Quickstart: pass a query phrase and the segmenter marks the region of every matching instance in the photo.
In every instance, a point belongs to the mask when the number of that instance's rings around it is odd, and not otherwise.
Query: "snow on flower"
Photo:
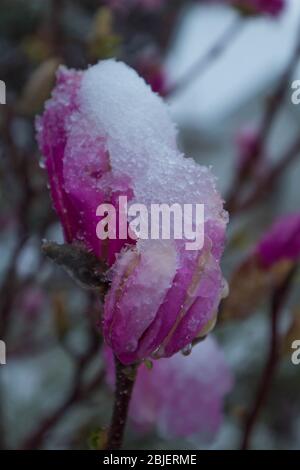
[[[191,355],[186,357],[179,353],[175,354],[172,358],[154,361],[153,366],[150,370],[143,364],[139,367],[129,411],[129,417],[139,432],[147,432],[155,429],[163,437],[167,439],[175,437],[186,437],[196,434],[206,442],[213,438],[219,428],[222,421],[223,405],[224,396],[231,390],[233,382],[232,377],[222,352],[213,337],[211,335],[194,348]],[[107,382],[112,388],[114,383],[114,366],[112,350],[106,347],[104,352],[107,374]]]
[[[38,138],[48,173],[53,202],[62,224],[67,242],[80,241],[98,256],[106,259],[111,266],[111,287],[105,299],[103,329],[106,341],[125,365],[152,356],[170,356],[186,346],[205,331],[214,323],[219,303],[224,291],[224,282],[220,267],[228,215],[223,211],[223,202],[215,187],[215,180],[208,168],[197,165],[192,159],[184,157],[177,148],[175,127],[169,117],[167,107],[136,72],[121,62],[103,61],[83,72],[60,68],[55,89],[42,117],[37,120]],[[96,235],[96,209],[102,202],[115,204],[119,195],[126,195],[131,202],[148,206],[152,204],[204,204],[205,212],[204,228],[205,236],[202,250],[186,251],[184,240],[116,240],[99,240]]]

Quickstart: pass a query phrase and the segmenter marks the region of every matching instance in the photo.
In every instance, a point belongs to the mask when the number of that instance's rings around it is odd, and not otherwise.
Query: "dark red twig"
[[[128,410],[137,371],[137,366],[125,367],[115,356],[115,372],[116,376],[115,399],[113,413],[106,446],[106,450],[113,450],[120,449],[122,446],[123,439],[127,418]]]
[[[234,214],[238,211],[239,212],[250,209],[252,207],[258,202],[262,200],[263,197],[268,195],[273,189],[283,174],[300,155],[300,139],[298,136],[277,164],[276,163],[273,167],[265,176],[258,180],[254,188],[250,194],[235,207]]]
[[[248,449],[250,444],[253,432],[261,411],[268,398],[272,383],[277,367],[279,359],[279,350],[280,342],[279,327],[278,323],[281,312],[289,293],[291,284],[293,280],[296,268],[293,268],[290,272],[281,286],[274,291],[271,302],[270,323],[270,341],[269,352],[267,362],[261,378],[253,406],[248,415],[245,425],[241,446],[242,451]]]
[[[89,364],[94,355],[98,350],[99,344],[99,339],[95,335],[95,339],[91,345],[89,351],[84,355],[83,355],[77,363],[72,382],[72,385],[69,393],[65,399],[58,408],[42,421],[38,427],[25,441],[21,446],[22,449],[35,450],[40,448],[46,436],[52,429],[65,415],[71,407],[82,401],[94,391],[102,382],[104,375],[102,371],[87,385],[83,385],[83,377],[86,366]]]
[[[278,115],[284,103],[291,79],[299,61],[300,55],[300,26],[299,28],[295,49],[286,68],[281,77],[271,97],[268,99],[262,119],[257,145],[252,156],[244,167],[236,174],[231,188],[226,198],[227,204],[227,209],[232,216],[243,210],[250,208],[255,202],[259,201],[261,196],[272,189],[272,185],[281,175],[287,165],[291,163],[294,157],[290,158],[283,157],[283,161],[274,167],[254,188],[246,200],[241,202],[245,185],[249,180],[254,172],[254,170],[264,156],[267,144]],[[294,152],[294,147],[298,152],[298,139],[286,153]]]
[[[185,73],[181,79],[179,79],[177,83],[170,87],[166,94],[168,96],[178,93],[184,89],[192,82],[202,74],[207,71],[209,67],[216,61],[227,48],[235,38],[240,31],[241,31],[244,24],[243,18],[239,16],[239,17],[235,19],[220,37],[219,37],[215,43],[204,56],[200,57],[196,63],[192,65],[190,69]]]

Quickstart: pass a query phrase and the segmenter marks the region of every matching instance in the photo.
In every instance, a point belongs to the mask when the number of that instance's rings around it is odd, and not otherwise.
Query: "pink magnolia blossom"
[[[136,62],[134,67],[136,70],[145,80],[151,87],[153,91],[163,96],[166,94],[167,88],[167,79],[165,71],[163,65],[159,59],[153,55],[149,54],[149,55],[146,54],[138,58]]]
[[[179,353],[175,354],[172,358],[154,361],[151,371],[143,364],[139,367],[129,411],[129,417],[139,432],[148,432],[155,428],[157,432],[165,438],[186,437],[196,434],[205,441],[212,439],[218,430],[222,421],[223,403],[224,396],[231,390],[233,381],[229,370],[222,352],[213,337],[209,336],[194,348],[190,356],[186,357]],[[113,387],[114,381],[114,367],[112,351],[106,347],[105,352],[105,359],[107,371],[107,383]]]
[[[136,7],[140,7],[150,11],[153,10],[160,8],[165,2],[166,4],[166,0],[107,0],[108,3],[112,8],[125,9]]]
[[[69,243],[76,241],[82,242],[97,255],[105,258],[110,264],[114,262],[115,253],[119,251],[124,243],[124,240],[109,240],[108,244],[101,243],[96,234],[96,210],[99,204],[105,202],[113,202],[121,194],[131,197],[127,176],[113,175],[110,169],[110,162],[107,148],[109,140],[105,130],[98,132],[95,126],[90,124],[90,119],[81,106],[81,90],[84,73],[80,71],[69,70],[64,67],[60,67],[57,74],[57,83],[51,98],[46,104],[43,116],[37,119],[37,134],[40,148],[45,160],[45,165],[48,175],[53,204],[63,226],[65,239]]]
[[[250,176],[251,174],[256,177],[262,177],[268,168],[269,166],[269,156],[264,152],[261,156],[261,137],[259,132],[254,127],[247,126],[239,130],[236,137],[237,153],[237,170],[241,175]]]
[[[266,14],[275,17],[282,13],[286,5],[286,0],[225,0],[225,2],[230,2],[234,6],[249,14]]]
[[[274,264],[283,260],[297,261],[300,257],[300,213],[295,213],[293,214],[285,215],[276,220],[275,222],[262,238],[257,246],[256,251],[260,264],[265,268],[270,268]]]
[[[251,15],[257,15],[264,14],[276,17],[282,13],[286,5],[286,0],[196,0],[205,3],[227,3],[237,8],[244,13]],[[121,9],[126,9],[136,7],[141,7],[147,10],[155,10],[161,7],[165,3],[166,5],[167,0],[108,0],[109,5],[114,8]]]
[[[223,202],[215,187],[215,180],[208,168],[197,165],[193,160],[182,155],[176,146],[176,129],[169,117],[166,105],[136,73],[123,63],[107,59],[81,73],[61,67],[58,73],[57,85],[42,117],[37,124],[40,147],[44,156],[54,205],[63,226],[66,242],[81,241],[98,256],[106,259],[112,267],[110,274],[111,287],[105,299],[103,323],[103,330],[106,341],[124,364],[140,361],[154,353],[158,356],[170,356],[186,346],[213,324],[224,289],[224,282],[220,267],[220,260],[223,250],[227,216],[223,209]],[[185,240],[164,240],[140,239],[136,241],[112,239],[99,240],[96,235],[97,218],[95,211],[101,202],[116,204],[118,195],[126,195],[130,203],[138,203],[148,207],[152,204],[204,204],[204,247],[198,250],[186,251]]]
[[[35,320],[41,313],[47,302],[47,297],[43,289],[37,286],[32,287],[28,287],[21,291],[17,297],[17,307],[28,320]]]
[[[237,146],[238,152],[238,168],[240,171],[251,163],[251,159],[254,157],[258,150],[260,141],[259,137],[259,133],[252,128],[248,127],[246,128],[242,128],[238,133],[236,139]]]

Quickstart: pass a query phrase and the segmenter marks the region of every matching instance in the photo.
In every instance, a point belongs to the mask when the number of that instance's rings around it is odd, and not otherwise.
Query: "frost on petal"
[[[78,90],[83,73],[60,67],[57,73],[57,84],[52,94],[52,99],[47,102],[43,116],[38,118],[36,124],[38,141],[45,163],[48,175],[53,203],[56,211],[63,225],[66,241],[71,242],[74,238],[76,232],[78,228],[78,217],[77,212],[69,200],[65,189],[63,173],[63,161],[68,132],[68,119],[77,108],[77,103],[76,99]]]
[[[203,250],[197,252],[197,256],[185,252],[171,286],[151,326],[144,334],[140,341],[139,348],[140,357],[147,357],[152,351],[156,351],[156,356],[170,356],[189,344],[214,317],[223,291],[223,279],[220,268],[211,252],[211,241],[207,239]]]
[[[99,132],[107,138],[107,149],[109,153],[112,167],[114,172],[125,172],[132,175],[133,180],[138,175],[146,171],[158,145],[176,148],[176,130],[170,119],[166,106],[158,95],[154,94],[151,89],[137,73],[123,63],[112,60],[105,60],[90,68],[85,72],[80,92],[81,107],[85,115],[91,118]]]
[[[155,317],[160,306],[163,302],[165,296],[172,283],[176,270],[176,252],[172,245],[156,240],[143,246],[143,243],[139,242],[136,248],[127,251],[119,257],[113,269],[112,285],[105,302],[105,312],[104,333],[107,341],[121,361],[125,364],[134,362],[139,341]]]
[[[223,249],[227,215],[223,209],[223,202],[215,187],[215,180],[208,168],[197,165],[192,159],[184,157],[176,148],[176,132],[163,103],[136,73],[123,64],[113,61],[105,61],[89,69],[84,76],[80,92],[82,108],[93,124],[101,133],[105,129],[106,141],[113,175],[130,175],[133,194],[131,203],[143,203],[150,211],[150,204],[157,204],[204,204],[206,247],[201,251],[187,252],[184,242],[165,241],[166,253],[175,247],[177,264],[169,285],[156,285],[155,279],[159,280],[164,273],[164,257],[152,257],[151,272],[141,273],[150,267],[143,264],[137,268],[126,270],[126,282],[122,282],[123,265],[136,266],[132,258],[156,251],[152,240],[139,241],[137,251],[121,253],[114,272],[112,290],[107,297],[104,318],[104,332],[109,343],[113,345],[119,357],[124,361],[144,359],[162,344],[161,350],[170,355],[188,344],[214,316],[222,293],[223,283],[219,263]],[[153,301],[147,301],[154,291]],[[145,280],[141,283],[139,279],[143,274]],[[136,280],[136,271],[140,275]]]
[[[224,288],[219,264],[223,249],[228,218],[211,171],[181,154],[176,145],[176,130],[169,116],[167,107],[135,71],[121,62],[107,59],[81,73],[60,69],[57,86],[38,125],[39,142],[46,162],[54,204],[63,225],[67,241],[80,240],[90,249],[113,265],[111,290],[106,298],[103,322],[105,338],[125,364],[150,356],[158,347],[161,355],[170,356],[191,342],[214,318]],[[117,209],[117,200],[120,195],[127,195],[129,207],[134,203],[143,204],[151,214],[151,204],[180,205],[204,204],[204,221],[196,227],[195,213],[190,216],[189,226],[199,231],[204,225],[205,245],[191,252],[185,248],[186,239],[174,240],[172,236],[163,241],[147,239],[143,240],[99,240],[96,235],[96,208],[102,202],[111,204]],[[170,226],[173,234],[174,220]],[[157,222],[160,229],[163,222]]]

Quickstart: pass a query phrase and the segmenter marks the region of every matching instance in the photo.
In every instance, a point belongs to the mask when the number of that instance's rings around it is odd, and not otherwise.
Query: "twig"
[[[56,411],[44,420],[37,431],[31,436],[25,442],[21,447],[23,449],[38,449],[41,445],[46,436],[52,428],[58,424],[61,419],[65,416],[69,409],[85,399],[95,390],[99,387],[103,381],[104,373],[100,372],[82,391],[79,387],[73,390],[62,404],[58,407]]]
[[[270,327],[270,342],[268,359],[263,373],[261,379],[253,406],[246,421],[242,440],[241,449],[244,450],[248,449],[251,441],[252,434],[261,411],[268,397],[277,367],[279,358],[279,346],[280,340],[278,322],[283,306],[286,301],[296,270],[296,268],[292,268],[282,285],[274,291],[271,302]]]
[[[137,366],[125,367],[115,356],[115,372],[116,376],[115,399],[111,425],[109,430],[106,448],[108,450],[113,450],[120,449],[122,446],[124,432],[126,424],[129,405],[136,376]]]
[[[10,264],[7,270],[6,275],[0,290],[0,339],[5,341],[6,339],[10,319],[16,290],[15,290],[17,278],[16,274],[17,266],[17,261],[27,238],[23,237],[19,239],[19,240],[12,254]],[[2,389],[2,376],[0,371],[0,449],[5,449],[5,434],[4,417],[2,401],[3,390]]]
[[[215,43],[204,56],[199,58],[197,62],[191,66],[189,70],[176,83],[167,90],[166,96],[174,95],[180,92],[185,88],[193,81],[208,70],[208,67],[212,65],[221,55],[231,43],[240,31],[241,31],[244,24],[242,17],[238,16],[230,25],[228,29],[219,37]]]
[[[11,310],[15,295],[16,272],[18,259],[26,241],[26,237],[21,237],[18,242],[11,256],[11,261],[6,273],[6,275],[1,288],[0,293],[1,304],[0,305],[0,338],[5,339],[6,333],[8,326],[8,322]]]
[[[85,369],[98,350],[99,342],[96,336],[94,336],[94,340],[91,345],[89,350],[79,361],[76,366],[73,379],[72,381],[73,385],[67,397],[57,409],[44,419],[37,429],[29,436],[21,446],[22,449],[36,449],[40,448],[43,441],[48,433],[65,415],[71,407],[80,402],[96,389],[101,382],[105,374],[101,371],[88,385],[83,386],[82,382]]]
[[[51,4],[50,17],[50,21],[51,27],[53,48],[55,53],[59,56],[62,54],[63,35],[62,26],[62,19],[64,4],[64,0],[52,0]]]
[[[227,210],[233,215],[252,204],[250,201],[239,206],[239,200],[245,185],[255,169],[263,157],[264,156],[267,142],[273,129],[273,126],[280,111],[285,99],[289,83],[298,64],[300,56],[300,24],[297,36],[297,42],[293,53],[288,64],[279,81],[271,97],[268,99],[263,116],[256,147],[251,158],[249,158],[246,164],[235,176],[234,181],[226,199],[227,203]],[[256,200],[258,196],[257,195],[253,196],[254,193],[260,191],[255,188],[250,198]],[[270,177],[273,171],[271,170],[267,178]],[[276,178],[280,177],[280,173],[276,170],[278,174]]]
[[[284,155],[274,167],[265,176],[258,180],[258,181],[251,193],[242,201],[237,205],[233,211],[233,214],[249,209],[262,199],[266,195],[270,193],[286,169],[299,157],[300,153],[300,139],[298,136],[294,142],[293,142]]]
[[[104,295],[108,288],[108,282],[106,277],[106,273],[108,266],[99,258],[89,251],[81,243],[63,244],[59,244],[49,241],[43,241],[42,246],[42,251],[45,255],[59,266],[60,266],[82,287],[100,292]]]

